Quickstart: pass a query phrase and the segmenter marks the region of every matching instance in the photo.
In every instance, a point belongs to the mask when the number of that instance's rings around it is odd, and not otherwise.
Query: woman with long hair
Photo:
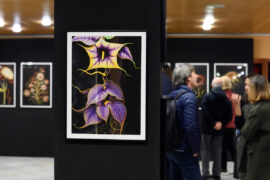
[[[247,180],[270,180],[270,145],[270,86],[267,80],[263,76],[259,75],[254,75],[256,76],[251,77],[248,86],[249,86],[248,95],[248,101],[254,105],[254,106],[250,112],[248,118],[243,127],[241,131],[242,136],[246,139],[247,155]]]

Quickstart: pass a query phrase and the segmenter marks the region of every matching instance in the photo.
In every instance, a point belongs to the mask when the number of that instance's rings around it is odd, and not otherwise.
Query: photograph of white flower
[[[36,108],[51,108],[52,106],[52,63],[46,63],[48,62],[43,63],[23,62],[21,64],[21,96],[21,107]]]
[[[1,62],[0,65],[0,107],[16,107],[16,95],[15,91],[16,87],[16,63],[9,63]]]

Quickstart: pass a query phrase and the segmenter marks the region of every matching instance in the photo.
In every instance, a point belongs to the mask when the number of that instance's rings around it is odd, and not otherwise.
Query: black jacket
[[[230,101],[227,97],[225,93],[221,88],[217,87],[215,87],[211,92],[206,94],[203,98],[202,103],[202,108],[203,116],[201,124],[201,128],[202,134],[215,135],[219,135],[222,133],[222,129],[218,131],[214,129],[215,123],[219,121],[222,123],[222,127],[225,127],[228,122],[232,119],[232,105]]]

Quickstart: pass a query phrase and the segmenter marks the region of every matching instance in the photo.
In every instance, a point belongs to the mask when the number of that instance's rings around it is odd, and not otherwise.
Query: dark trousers
[[[203,133],[201,143],[201,150],[202,168],[203,176],[209,176],[210,174],[209,169],[209,165],[210,157],[213,157],[213,162],[214,160],[212,171],[212,175],[215,176],[220,176],[221,170],[221,159],[222,141],[222,135],[204,135]]]
[[[182,179],[181,174],[182,173],[183,178],[186,180],[201,180],[201,177],[199,164],[198,157],[193,157],[193,154],[190,152],[182,152],[174,151],[172,152],[168,152],[167,155],[169,162],[169,180],[177,180]],[[178,171],[181,170],[180,172]]]
[[[234,128],[224,128],[223,140],[222,151],[222,168],[223,170],[227,170],[228,152],[231,156],[232,160],[234,163],[234,177],[235,177],[239,176],[237,175],[236,158],[236,133],[235,135],[236,131]]]

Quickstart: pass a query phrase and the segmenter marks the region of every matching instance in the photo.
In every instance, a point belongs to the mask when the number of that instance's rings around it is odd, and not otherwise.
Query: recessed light
[[[211,5],[207,5],[206,8],[212,9],[217,8],[225,8],[225,5],[223,4],[209,4]]]
[[[44,15],[42,18],[41,24],[44,26],[50,26],[52,23],[51,19],[48,15]]]
[[[14,25],[13,23],[12,30],[13,32],[17,33],[22,31],[22,28],[20,24],[19,23],[15,23]]]
[[[3,17],[0,17],[0,27],[4,27],[5,26],[5,22]]]

